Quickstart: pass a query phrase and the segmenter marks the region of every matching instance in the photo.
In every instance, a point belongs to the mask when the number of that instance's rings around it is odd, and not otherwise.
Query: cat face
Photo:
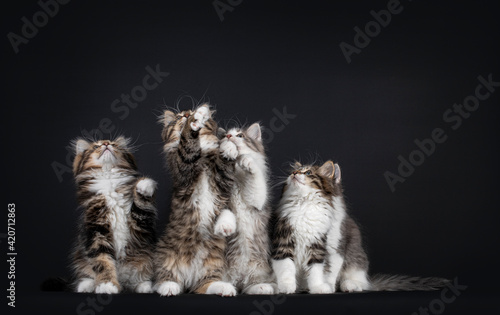
[[[262,139],[261,128],[259,123],[255,123],[247,128],[231,128],[226,132],[222,131],[223,137],[222,141],[230,141],[234,143],[237,147],[240,154],[249,154],[255,152],[263,154],[264,152],[264,148],[262,143]]]
[[[135,160],[129,148],[130,140],[127,138],[119,137],[114,140],[100,140],[93,143],[83,139],[77,139],[74,143],[75,157],[73,165],[73,170],[75,175],[83,171],[90,169],[96,169],[100,168],[109,169],[116,167],[136,170],[136,165]]]
[[[285,190],[289,190],[299,192],[308,193],[312,191],[320,191],[327,195],[331,195],[339,190],[340,178],[340,170],[339,166],[331,161],[327,161],[322,166],[312,165],[303,165],[296,161],[292,166],[292,171],[286,181]]]

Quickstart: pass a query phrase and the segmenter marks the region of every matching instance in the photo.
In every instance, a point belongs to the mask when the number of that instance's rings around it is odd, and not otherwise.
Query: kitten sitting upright
[[[74,143],[75,155],[73,170],[77,187],[78,204],[84,209],[80,230],[72,259],[75,280],[74,285],[75,292],[118,293],[122,288],[139,293],[152,293],[152,284],[153,268],[152,257],[155,241],[155,232],[156,210],[153,200],[153,195],[156,188],[156,182],[139,174],[135,160],[129,149],[129,140],[122,136],[113,141],[105,140],[92,143],[80,138]]]
[[[293,293],[299,290],[307,290],[311,293],[334,293],[338,286],[342,292],[350,292],[368,290],[380,291],[409,290],[432,290],[444,286],[449,280],[438,278],[424,278],[401,276],[376,275],[370,279],[367,274],[369,262],[362,246],[361,234],[357,225],[347,213],[342,191],[340,167],[328,160],[323,166],[294,164],[292,173],[286,180],[279,205],[273,241],[272,265],[278,280],[278,289],[280,293]]]

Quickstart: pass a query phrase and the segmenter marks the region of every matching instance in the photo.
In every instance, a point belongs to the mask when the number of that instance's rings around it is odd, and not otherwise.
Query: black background
[[[139,147],[136,154],[140,170],[158,181],[159,233],[167,221],[171,182],[163,166],[160,132],[156,117],[167,106],[191,107],[192,99],[208,101],[217,108],[216,119],[224,126],[233,119],[248,123],[259,121],[270,130],[272,118],[286,106],[287,113],[296,115],[267,145],[274,185],[286,174],[287,163],[295,159],[304,161],[333,159],[341,165],[344,186],[351,212],[362,228],[373,272],[396,273],[456,278],[472,290],[497,291],[498,275],[498,146],[499,88],[454,131],[443,119],[443,112],[474,92],[480,75],[500,82],[499,10],[493,1],[443,2],[401,0],[403,10],[358,54],[354,54],[349,65],[338,46],[343,41],[352,45],[356,26],[362,28],[373,19],[369,11],[386,9],[388,1],[307,1],[244,1],[219,19],[211,1],[147,1],[104,3],[97,1],[74,1],[60,7],[56,16],[15,53],[6,35],[11,31],[21,36],[22,16],[30,19],[40,8],[36,1],[17,1],[2,5],[3,50],[3,135],[2,164],[5,171],[3,190],[5,232],[7,203],[16,203],[17,310],[63,307],[73,312],[85,295],[39,292],[39,284],[49,276],[68,276],[68,257],[78,215],[71,173],[64,173],[60,182],[53,169],[53,162],[66,164],[68,143],[84,131],[97,128],[101,120],[109,117],[116,129],[111,133],[131,136]],[[372,299],[380,311],[398,306],[409,314],[439,295],[426,293],[419,299],[407,292],[315,297],[305,296],[290,297],[281,310],[313,309],[320,311],[370,309]],[[208,311],[234,309],[247,313],[255,309],[249,296],[227,299],[187,296],[174,299],[132,295],[116,298],[105,312],[134,306],[138,309],[173,311],[177,308]],[[383,175],[385,171],[397,172],[399,154],[407,158],[416,147],[413,140],[429,138],[433,129],[442,127],[448,138],[392,193]],[[110,109],[111,102],[141,84],[148,66],[171,74],[122,120]],[[466,293],[449,312],[458,311],[468,298]],[[275,204],[281,188],[278,184],[273,190]],[[478,303],[476,299],[468,304],[475,311]],[[2,238],[2,252],[6,253],[6,238]]]

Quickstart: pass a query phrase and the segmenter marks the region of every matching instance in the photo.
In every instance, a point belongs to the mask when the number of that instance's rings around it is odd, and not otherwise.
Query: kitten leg
[[[258,210],[262,210],[267,202],[268,197],[266,176],[262,170],[263,166],[259,167],[259,163],[252,158],[249,154],[243,154],[238,157],[238,166],[248,174],[244,175],[248,177],[245,181],[245,188],[242,194],[243,199],[249,204],[253,206]],[[261,161],[262,164],[266,162]]]
[[[155,261],[155,274],[156,282],[154,286],[153,285],[153,290],[162,296],[173,296],[178,295],[184,290],[180,283],[178,268],[176,261],[180,259],[173,251],[167,250],[169,251],[162,251],[158,252]]]
[[[342,278],[343,278],[341,282],[340,287],[343,292],[359,292],[365,290],[369,290],[370,286],[369,282],[367,278],[367,274],[366,270],[359,269],[359,268],[352,267],[347,269],[343,273]]]
[[[180,140],[181,131],[182,131],[187,121],[187,117],[183,117],[177,120],[176,115],[172,112],[168,110],[164,112],[164,116],[163,121],[164,127],[162,131],[162,138],[164,142],[164,152],[168,153],[174,150],[178,147]]]
[[[108,254],[101,254],[96,257],[92,268],[96,271],[96,275],[95,284],[96,284],[95,291],[96,294],[115,294],[120,292],[121,288],[118,282],[116,269],[114,259]]]
[[[344,261],[343,257],[339,254],[335,252],[336,253],[332,253],[329,257],[329,270],[326,276],[326,278],[327,282],[331,285],[333,293],[336,289],[336,284],[339,277],[339,274],[344,262]]]
[[[291,258],[286,258],[281,260],[272,260],[272,266],[277,278],[278,292],[281,293],[288,294],[295,293],[297,288],[296,277],[296,268],[294,263]]]
[[[226,209],[222,210],[219,216],[216,221],[214,228],[214,232],[216,235],[225,236],[229,236],[233,234],[236,230],[236,220],[235,216],[230,210]]]
[[[332,293],[332,289],[330,285],[325,282],[324,271],[324,263],[313,263],[309,266],[309,270],[307,280],[308,287],[309,289],[309,293],[314,294],[327,294]]]

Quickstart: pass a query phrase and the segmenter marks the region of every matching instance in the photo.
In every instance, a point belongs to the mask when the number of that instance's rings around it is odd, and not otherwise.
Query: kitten
[[[279,293],[293,293],[299,290],[307,290],[311,293],[334,293],[339,287],[342,292],[354,292],[368,290],[432,290],[443,286],[449,281],[441,278],[424,278],[401,276],[376,275],[370,279],[367,274],[369,262],[362,246],[361,234],[357,225],[347,213],[342,191],[340,167],[329,160],[321,166],[294,164],[292,173],[286,180],[279,205],[273,239],[272,265],[277,277]]]
[[[73,168],[77,190],[78,203],[84,210],[80,229],[72,259],[72,265],[75,277],[74,288],[76,292],[119,293],[123,288],[140,293],[152,293],[153,262],[152,257],[155,241],[155,233],[156,209],[153,200],[156,184],[153,180],[142,176],[138,173],[136,163],[129,147],[129,139],[119,137],[113,141],[105,140],[92,143],[78,138],[74,143],[75,156]]]
[[[176,114],[168,110],[164,112],[163,121],[164,127],[162,135],[168,168],[171,174],[173,183],[173,192],[170,219],[164,235],[158,243],[155,258],[155,290],[162,296],[177,295],[185,291],[201,294],[215,294],[225,296],[233,296],[237,293],[233,285],[222,281],[225,264],[224,253],[226,246],[226,236],[233,234],[236,229],[235,217],[228,207],[229,198],[233,182],[236,147],[232,142],[219,147],[219,140],[216,135],[217,125],[211,117],[212,113],[208,105],[204,104],[194,111],[188,110]]]
[[[260,124],[256,123],[245,129],[234,128],[226,132],[220,146],[233,142],[236,146],[238,151],[235,173],[235,184],[232,190],[230,202],[230,207],[235,214],[238,228],[238,232],[229,237],[226,258],[228,266],[226,273],[228,280],[244,293],[251,294],[274,294],[273,284],[269,284],[272,280],[272,270],[269,263],[270,253],[270,246],[268,225],[271,210],[268,204],[268,169],[262,140]]]

